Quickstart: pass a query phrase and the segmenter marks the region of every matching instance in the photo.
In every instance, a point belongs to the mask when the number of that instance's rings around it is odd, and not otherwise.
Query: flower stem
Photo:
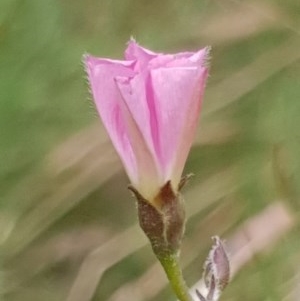
[[[181,268],[180,268],[178,260],[178,256],[175,254],[168,254],[170,255],[159,256],[158,258],[164,269],[169,280],[171,286],[178,299],[181,301],[192,301],[192,299],[188,291],[188,288],[183,277]]]

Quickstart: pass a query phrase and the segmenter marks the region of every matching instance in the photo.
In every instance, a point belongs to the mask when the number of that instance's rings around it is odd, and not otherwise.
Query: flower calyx
[[[177,254],[179,251],[185,226],[185,216],[184,201],[180,192],[174,191],[170,180],[159,190],[159,192],[154,199],[150,201],[145,199],[133,186],[129,186],[129,188],[136,196],[139,221],[141,227],[149,239],[153,250],[157,257],[161,258],[171,254]],[[181,188],[187,179],[182,182]]]

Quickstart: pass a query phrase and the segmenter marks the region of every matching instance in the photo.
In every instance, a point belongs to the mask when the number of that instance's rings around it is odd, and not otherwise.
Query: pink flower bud
[[[181,176],[195,133],[200,112],[203,93],[208,72],[206,64],[209,50],[205,48],[197,52],[187,52],[166,55],[152,52],[139,46],[135,41],[131,39],[125,52],[125,61],[98,58],[87,55],[84,60],[95,103],[104,125],[123,163],[132,185],[146,200],[153,200],[162,187],[169,181],[175,191],[177,191]]]

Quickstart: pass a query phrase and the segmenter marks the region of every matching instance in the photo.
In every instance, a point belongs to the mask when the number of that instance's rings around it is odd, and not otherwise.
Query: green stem
[[[192,299],[188,291],[188,288],[183,277],[181,268],[180,268],[178,260],[178,256],[174,254],[169,254],[171,255],[165,255],[161,257],[158,257],[158,258],[164,269],[168,278],[172,288],[177,297],[180,301],[192,301]]]

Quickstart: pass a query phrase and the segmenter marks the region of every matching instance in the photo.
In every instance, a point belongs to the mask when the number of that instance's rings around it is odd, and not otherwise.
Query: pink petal
[[[125,51],[125,56],[126,60],[135,60],[138,62],[136,66],[136,70],[141,71],[146,69],[153,69],[161,67],[185,67],[198,66],[200,67],[206,65],[210,51],[210,47],[206,47],[196,52],[182,52],[174,54],[168,54],[156,53],[138,45],[134,39],[131,39],[128,43],[127,49]]]
[[[150,150],[149,145],[145,140],[147,130],[150,130],[147,121],[142,117],[146,118],[147,112],[145,105],[144,98],[139,96],[143,95],[138,93],[142,91],[141,87],[132,87],[138,89],[132,90],[131,84],[134,79],[120,77],[116,77],[116,84],[122,96],[123,100],[121,107],[122,112],[127,125],[131,143],[136,158],[138,169],[139,179],[137,187],[140,193],[147,199],[152,199],[158,193],[158,188],[162,186],[163,182],[158,171],[154,153]],[[144,127],[141,127],[141,122],[143,122]]]
[[[164,179],[167,180],[171,179],[175,188],[178,184],[184,167],[185,162],[193,140],[197,126],[201,105],[204,86],[207,75],[207,68],[191,67],[189,68],[160,68],[151,71],[151,80],[154,92],[153,96],[157,108],[156,113],[159,137],[160,158],[160,162],[164,171]]]
[[[209,61],[209,56],[211,48],[212,47],[205,47],[197,52],[193,53],[189,56],[188,55],[188,60],[192,63],[193,63],[198,66],[203,66],[207,65],[208,59]]]
[[[136,70],[144,70],[146,67],[149,61],[156,57],[160,55],[138,45],[134,39],[131,39],[128,43],[127,49],[125,51],[125,59],[128,60],[135,60],[139,63],[136,66]]]
[[[160,188],[170,179],[174,188],[178,185],[196,130],[207,73],[206,63],[208,54],[208,47],[195,53],[191,52],[185,52],[167,55],[155,53],[140,46],[134,40],[130,40],[125,53],[126,61],[96,58],[91,56],[85,58],[86,67],[92,91],[98,111],[116,149],[119,154],[131,182],[145,198],[152,199]]]
[[[90,56],[85,56],[85,62],[86,68],[96,106],[105,127],[123,163],[127,173],[132,182],[137,183],[138,179],[137,162],[132,148],[125,121],[121,109],[120,104],[121,98],[118,90],[115,84],[114,77],[117,76],[133,76],[132,66],[135,63],[101,59]]]
[[[162,172],[160,168],[160,164],[158,156],[160,152],[159,141],[159,131],[157,123],[156,112],[156,105],[155,101],[153,97],[153,93],[151,85],[151,81],[145,79],[149,78],[149,74],[147,73],[137,75],[126,83],[118,82],[118,86],[125,102],[137,126],[142,134],[145,141],[148,149],[154,158],[156,167],[160,176],[159,180],[163,181],[162,176]],[[161,184],[165,184],[162,181]]]
[[[149,63],[149,69],[153,69],[161,67],[202,67],[206,65],[208,65],[207,64],[210,48],[208,47],[202,49],[197,52],[184,52],[175,54],[163,55],[158,56],[152,59]]]

